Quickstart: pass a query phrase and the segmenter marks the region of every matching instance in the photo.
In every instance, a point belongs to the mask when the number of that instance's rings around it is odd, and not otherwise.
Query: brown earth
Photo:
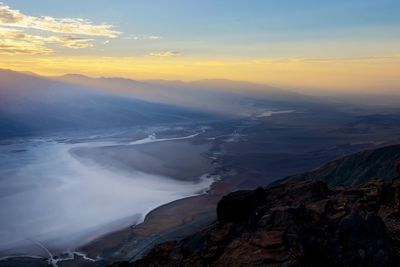
[[[355,187],[331,187],[321,181],[304,181],[290,182],[249,191],[238,191],[225,196],[218,204],[217,212],[218,220],[207,228],[180,241],[171,241],[158,245],[144,258],[133,263],[123,262],[113,264],[112,267],[131,266],[281,266],[326,266],[330,267],[343,266],[398,266],[400,262],[400,174],[387,183],[379,179],[372,180]],[[400,169],[400,162],[396,165]]]

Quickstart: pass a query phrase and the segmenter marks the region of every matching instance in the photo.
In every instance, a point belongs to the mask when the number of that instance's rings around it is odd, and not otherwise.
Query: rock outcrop
[[[358,186],[349,188],[339,187],[329,187],[324,181],[308,181],[290,182],[251,191],[237,191],[226,196],[219,202],[217,210],[218,221],[206,229],[180,241],[171,241],[157,246],[144,258],[136,262],[115,263],[113,267],[132,266],[266,266],[282,267],[297,266],[325,266],[329,267],[344,266],[399,266],[400,262],[400,173],[389,183],[378,179],[369,181]],[[397,165],[399,172],[400,161]]]

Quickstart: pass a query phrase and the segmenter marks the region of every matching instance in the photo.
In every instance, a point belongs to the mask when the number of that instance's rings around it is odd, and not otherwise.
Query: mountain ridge
[[[330,186],[326,182],[315,180],[293,180],[251,190],[242,190],[230,193],[220,200],[217,207],[217,221],[202,230],[183,239],[166,242],[156,246],[144,257],[134,262],[118,262],[109,266],[114,267],[175,266],[248,266],[289,267],[302,266],[315,267],[319,266],[336,267],[364,266],[368,267],[381,266],[395,267],[400,258],[400,161],[393,156],[393,170],[387,170],[387,173],[394,173],[393,179],[371,179],[356,186]],[[380,154],[388,148],[376,149]],[[349,160],[349,156],[343,158]]]
[[[287,177],[280,181],[283,183],[296,181],[313,180],[323,181],[332,186],[338,186],[342,185],[346,186],[357,185],[374,178],[379,177],[388,182],[396,174],[395,167],[395,162],[400,159],[400,145],[390,145],[381,148],[362,151],[358,153],[346,156],[327,163],[314,170]]]
[[[207,119],[218,115],[188,108],[184,108],[161,103],[152,103],[131,97],[127,98],[110,92],[98,90],[92,90],[84,86],[73,85],[59,81],[48,79],[44,77],[21,73],[3,69],[0,73],[0,117],[2,121],[0,132],[0,137],[11,137],[35,134],[40,134],[66,130],[70,131],[83,130],[101,130],[119,127],[131,127],[139,124],[180,122]]]

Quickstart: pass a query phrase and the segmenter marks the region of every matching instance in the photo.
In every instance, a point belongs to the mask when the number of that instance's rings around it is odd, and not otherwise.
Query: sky
[[[284,87],[305,88],[320,90],[400,92],[400,0],[341,0],[331,1],[309,0],[91,0],[33,0],[3,0],[0,5],[0,68],[34,72],[44,75],[61,75],[67,73],[78,73],[92,76],[123,77],[135,79],[195,80],[202,79],[226,79],[250,81]]]

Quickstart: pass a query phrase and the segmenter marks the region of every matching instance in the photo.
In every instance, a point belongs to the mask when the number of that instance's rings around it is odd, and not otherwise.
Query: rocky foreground
[[[371,180],[356,187],[331,187],[320,181],[295,181],[249,191],[238,191],[225,196],[219,203],[217,209],[218,221],[206,229],[180,241],[171,241],[157,246],[144,258],[133,263],[123,262],[113,264],[112,267],[134,266],[302,266],[400,266],[400,164],[397,163],[399,175],[388,182],[377,179]]]

